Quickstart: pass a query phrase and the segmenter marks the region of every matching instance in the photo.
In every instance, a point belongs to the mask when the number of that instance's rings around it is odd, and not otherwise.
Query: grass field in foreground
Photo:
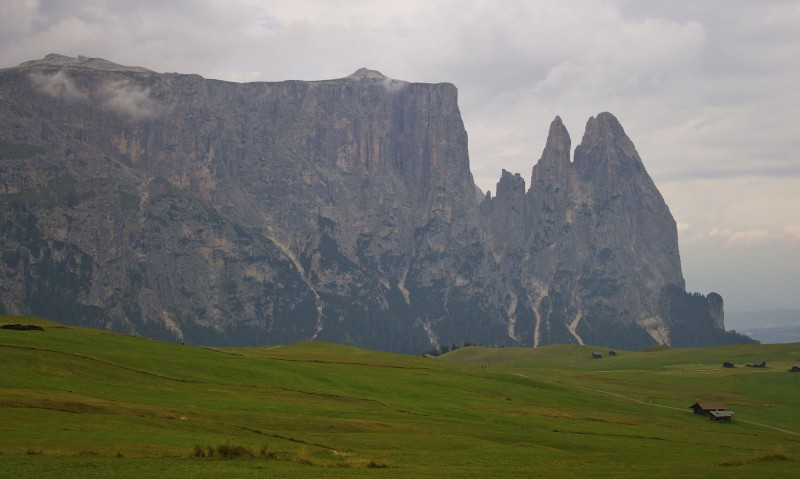
[[[27,478],[160,477],[375,477],[398,478],[439,477],[637,477],[660,478],[709,477],[744,478],[795,477],[800,470],[800,373],[787,373],[790,365],[800,363],[800,344],[735,346],[719,348],[625,352],[609,358],[606,349],[574,346],[553,346],[536,349],[467,347],[433,359],[376,352],[316,342],[259,348],[204,348],[179,345],[66,326],[35,318],[0,317],[0,323],[40,324],[46,331],[0,331],[0,477]],[[732,424],[717,424],[689,412],[689,404],[700,401],[725,401],[735,414]],[[766,360],[767,369],[744,368],[745,362]],[[738,368],[722,369],[725,360],[736,362]],[[605,353],[603,359],[591,359],[593,350]]]

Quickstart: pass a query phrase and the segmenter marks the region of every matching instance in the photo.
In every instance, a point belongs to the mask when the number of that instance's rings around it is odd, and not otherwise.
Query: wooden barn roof
[[[722,402],[698,402],[689,407],[694,408],[696,406],[705,411],[720,411],[726,409],[726,404]]]
[[[731,411],[725,410],[721,410],[719,411],[715,410],[713,411],[709,411],[709,413],[713,416],[717,418],[731,417],[734,413]]]

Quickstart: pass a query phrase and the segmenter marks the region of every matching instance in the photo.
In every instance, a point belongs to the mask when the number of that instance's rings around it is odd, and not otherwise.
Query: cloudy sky
[[[344,77],[361,67],[375,68],[391,78],[419,82],[449,82],[458,86],[460,107],[469,136],[472,171],[480,188],[493,190],[503,168],[529,178],[532,167],[542,153],[550,121],[560,114],[577,146],[588,117],[610,110],[621,121],[679,224],[680,245],[687,290],[723,294],[728,311],[800,307],[800,2],[793,0],[705,0],[674,2],[655,0],[402,0],[398,1],[336,0],[128,0],[1,0],[0,5],[0,68],[54,53],[95,57],[163,72],[197,73],[206,77],[233,81],[314,80]]]

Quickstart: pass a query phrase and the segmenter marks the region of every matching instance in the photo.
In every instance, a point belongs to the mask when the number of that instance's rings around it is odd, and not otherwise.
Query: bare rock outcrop
[[[530,190],[521,176],[503,171],[495,197],[478,198],[469,165],[466,137],[453,84],[406,83],[365,68],[338,80],[239,84],[118,65],[104,60],[50,56],[0,71],[0,247],[0,313],[39,315],[68,322],[160,338],[208,344],[262,344],[317,339],[410,353],[449,344],[536,345],[570,341],[634,348],[658,342],[679,344],[694,324],[702,324],[709,344],[723,341],[722,300],[710,296],[702,308],[687,300],[678,257],[676,224],[617,119],[604,112],[591,120],[571,163],[569,136],[559,118],[553,122],[543,156],[533,169]],[[674,315],[689,309],[695,319],[683,324]]]

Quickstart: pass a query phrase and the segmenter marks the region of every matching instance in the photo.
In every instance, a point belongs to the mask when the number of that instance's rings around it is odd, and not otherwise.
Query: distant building
[[[704,415],[708,416],[712,421],[719,422],[730,422],[734,413],[726,409],[726,404],[721,402],[697,402],[689,407],[693,410],[695,414]]]
[[[723,367],[726,368],[734,368],[735,366],[735,364],[733,362],[727,361],[723,363]]]
[[[602,353],[598,352],[593,352],[592,355],[593,358],[598,359],[602,358]]]
[[[611,356],[615,356],[617,355],[616,351],[612,351],[614,350],[610,351],[609,351],[608,355]]]
[[[760,368],[765,368],[766,366],[765,360],[760,362],[751,362],[746,364],[747,367]]]
[[[790,370],[792,372],[800,372],[800,365],[793,365]]]
[[[717,422],[730,422],[733,414],[735,414],[732,411],[724,410],[722,411],[710,411],[709,414],[711,420]]]
[[[693,410],[695,414],[705,415],[712,411],[720,411],[726,409],[726,404],[722,402],[697,402],[689,407]]]

